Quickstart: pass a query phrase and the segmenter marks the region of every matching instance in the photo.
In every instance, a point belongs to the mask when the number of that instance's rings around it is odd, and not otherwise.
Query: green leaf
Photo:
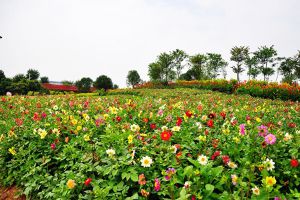
[[[200,168],[200,163],[199,162],[194,160],[190,158],[188,158],[188,161],[194,165],[195,167]]]
[[[222,173],[223,169],[223,167],[222,166],[218,166],[218,167],[212,169],[212,175],[216,177],[217,177]]]
[[[193,175],[193,166],[187,166],[186,168],[185,166],[184,173],[183,175],[186,176],[186,175],[189,176]]]
[[[122,172],[121,176],[122,180],[126,178],[125,177],[127,176],[127,173],[123,172]]]
[[[131,174],[131,176],[130,177],[132,181],[137,182],[138,180],[138,174]]]
[[[180,197],[185,197],[186,193],[186,192],[185,188],[181,188],[183,189],[180,191]]]
[[[134,193],[136,194],[132,194],[134,195],[130,197],[128,197],[124,200],[133,200],[138,199],[138,193]]]
[[[209,196],[213,191],[214,189],[214,186],[210,184],[206,184],[205,187],[206,191],[207,190]]]

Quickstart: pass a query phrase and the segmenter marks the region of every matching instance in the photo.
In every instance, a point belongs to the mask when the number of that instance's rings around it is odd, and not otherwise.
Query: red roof
[[[47,83],[42,83],[42,87],[49,90],[54,90],[65,91],[69,91],[78,92],[78,88],[74,85],[62,85]],[[90,90],[90,92],[92,92],[96,91],[96,88],[95,87],[91,87]]]
[[[78,90],[76,86],[74,85],[61,85],[46,83],[42,83],[42,87],[49,90],[53,90],[68,91],[72,91],[77,92]]]

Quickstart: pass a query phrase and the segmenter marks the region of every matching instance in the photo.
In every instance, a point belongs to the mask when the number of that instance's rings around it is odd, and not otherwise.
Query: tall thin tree
[[[245,46],[236,46],[232,48],[230,54],[231,52],[231,58],[229,59],[237,63],[236,64],[235,66],[232,66],[233,72],[237,74],[237,81],[240,82],[240,72],[241,74],[244,70],[243,65],[248,57],[249,57],[249,47]]]

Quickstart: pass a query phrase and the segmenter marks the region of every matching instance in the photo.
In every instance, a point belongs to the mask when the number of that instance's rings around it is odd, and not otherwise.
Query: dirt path
[[[19,196],[21,197],[17,197],[18,195],[18,190],[15,186],[11,186],[13,187],[5,188],[0,187],[0,200],[26,200],[26,199],[25,195]]]

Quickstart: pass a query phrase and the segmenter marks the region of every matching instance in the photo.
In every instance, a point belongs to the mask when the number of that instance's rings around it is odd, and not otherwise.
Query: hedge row
[[[292,84],[292,85],[285,83],[269,83],[265,81],[247,81],[239,83],[235,80],[225,80],[219,79],[221,80],[204,80],[182,81],[171,82],[166,84],[159,82],[149,82],[139,85],[134,88],[139,89],[147,88],[152,89],[175,88],[192,88],[209,90],[222,92],[232,94],[246,94],[250,95],[254,97],[258,97],[270,99],[278,99],[285,100],[300,101],[300,86],[297,84]]]

